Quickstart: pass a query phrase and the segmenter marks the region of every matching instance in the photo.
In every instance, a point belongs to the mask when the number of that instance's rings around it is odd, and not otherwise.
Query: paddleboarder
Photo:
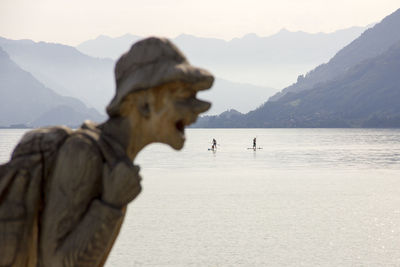
[[[215,138],[213,138],[212,143],[212,150],[215,150],[217,147],[217,142]]]

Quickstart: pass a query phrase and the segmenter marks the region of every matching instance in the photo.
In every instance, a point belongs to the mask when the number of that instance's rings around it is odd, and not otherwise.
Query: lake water
[[[400,130],[383,129],[188,129],[186,146],[180,153],[162,145],[151,145],[138,155],[136,164],[140,164],[144,191],[129,207],[127,216],[119,236],[108,260],[107,266],[301,266],[400,266]],[[0,130],[0,163],[5,161],[24,130]],[[255,152],[247,149],[256,135],[258,144],[262,149]],[[218,152],[208,151],[213,137],[219,142]]]

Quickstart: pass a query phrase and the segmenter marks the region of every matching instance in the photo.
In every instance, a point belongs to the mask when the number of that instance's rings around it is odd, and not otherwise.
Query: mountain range
[[[338,52],[328,63],[319,66],[304,76],[300,76],[297,82],[273,97],[257,109],[246,114],[233,113],[228,118],[225,113],[218,116],[207,116],[200,119],[195,126],[200,127],[400,127],[400,31],[400,8],[381,22],[365,32],[358,38]]]
[[[12,40],[0,37],[0,47],[9,54],[10,58],[24,70],[32,74],[36,79],[49,88],[61,95],[78,98],[90,107],[94,107],[99,111],[104,114],[105,110],[105,106],[110,100],[114,93],[114,77],[113,72],[114,62],[110,59],[100,59],[91,57],[83,54],[73,47],[66,45],[42,42],[34,42],[30,40]]]
[[[79,99],[89,106],[97,109],[100,113],[105,114],[105,108],[111,99],[115,92],[114,77],[113,69],[115,62],[111,59],[105,59],[95,58],[84,54],[73,47],[65,45],[41,42],[34,42],[30,40],[12,40],[0,37],[0,46],[10,55],[11,59],[23,69],[32,74],[34,78],[60,95],[73,97]],[[234,108],[239,110],[244,113],[252,110],[263,103],[263,101],[276,93],[276,89],[248,84],[242,83],[236,83],[217,78],[215,84],[212,90],[202,93],[202,97],[213,102],[212,107],[208,114],[218,114],[229,108]]]
[[[229,41],[213,38],[203,38],[185,34],[180,35],[172,40],[184,53],[193,65],[204,66],[218,77],[227,80],[240,83],[246,83],[276,88],[282,88],[293,82],[298,75],[328,60],[339,50],[359,36],[367,27],[353,27],[331,33],[320,33],[314,34],[302,32],[291,32],[284,29],[273,35],[265,37],[261,37],[254,34],[248,34],[240,38],[235,38]],[[142,37],[128,34],[120,37],[114,38],[102,35],[92,40],[85,41],[76,47],[83,53],[94,57],[115,59],[128,50],[131,45]]]
[[[198,121],[194,127],[380,127],[397,126],[398,118],[397,101],[399,67],[397,63],[400,38],[400,11],[398,10],[361,34],[365,28],[352,28],[329,34],[310,34],[283,30],[273,36],[259,37],[253,34],[227,41],[210,38],[200,38],[183,34],[173,40],[183,51],[194,65],[207,68],[217,75],[216,83],[211,90],[199,93],[199,97],[211,101],[213,105],[212,110]],[[64,45],[26,40],[11,40],[0,37],[1,57],[0,82],[2,115],[0,125],[25,124],[32,126],[42,126],[50,123],[71,125],[88,118],[99,121],[105,118],[103,110],[115,92],[113,73],[115,58],[105,58],[97,53],[103,52],[114,57],[130,46],[140,36],[126,35],[119,38],[101,37],[83,43],[76,48]],[[270,82],[269,76],[284,81],[280,74],[290,76],[294,66],[316,65],[315,61],[328,62],[297,78],[297,82],[274,95],[277,90],[264,86],[256,86],[248,82],[253,75]],[[225,71],[242,83],[232,82],[217,74]],[[269,64],[278,74],[272,75],[268,69]],[[343,49],[338,47],[341,41]]]
[[[339,51],[328,63],[320,65],[316,68],[304,75],[299,76],[296,83],[284,89],[269,100],[275,101],[288,92],[298,92],[311,89],[319,83],[333,79],[336,77],[341,75],[357,64],[366,59],[374,57],[384,52],[394,44],[400,40],[400,26],[399,21],[400,13],[400,9],[383,19],[380,23],[362,33],[361,36]]]
[[[267,99],[276,93],[276,89],[243,83],[236,83],[222,79],[217,77],[214,82],[213,87],[209,90],[199,92],[198,97],[209,101],[212,103],[211,109],[205,114],[212,115],[219,114],[229,109],[234,109],[239,111],[242,113],[246,113],[262,105],[265,101]]]
[[[61,96],[45,86],[37,80],[28,72],[19,67],[4,50],[0,48],[0,126],[6,127],[16,125],[23,125],[27,127],[37,127],[58,124],[62,124],[72,126],[77,126],[81,124],[83,120],[90,119],[99,122],[106,118],[92,108],[87,108],[85,104],[81,101],[71,97]]]

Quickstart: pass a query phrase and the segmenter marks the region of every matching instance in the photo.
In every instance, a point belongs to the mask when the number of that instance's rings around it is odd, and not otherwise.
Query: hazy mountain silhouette
[[[282,88],[293,82],[299,74],[303,73],[328,60],[340,49],[356,38],[364,31],[366,27],[354,27],[330,33],[321,33],[313,34],[302,32],[290,32],[284,29],[273,35],[266,37],[260,37],[254,34],[249,34],[239,38],[235,38],[230,41],[212,38],[201,38],[190,35],[182,34],[172,40],[180,48],[194,65],[203,66],[210,70],[217,76],[230,81]],[[102,36],[85,42],[77,46],[80,51],[89,55],[99,57],[106,57],[113,56],[114,59],[129,49],[133,41],[137,40],[139,36],[125,35],[118,38],[113,38]]]
[[[65,45],[41,42],[37,43],[30,40],[11,40],[0,37],[0,46],[10,55],[11,59],[23,69],[31,73],[40,82],[62,95],[75,97],[83,101],[90,106],[95,108],[102,112],[105,112],[105,107],[112,97],[115,91],[113,71],[114,64],[111,59],[96,59],[83,54],[76,49]]]
[[[234,109],[230,109],[225,111],[218,115],[207,115],[199,117],[195,124],[193,124],[189,127],[194,128],[244,128],[243,123],[243,119],[245,115],[241,113]]]
[[[265,102],[265,99],[267,99],[275,93],[276,89],[266,87],[256,86],[250,84],[240,83],[234,83],[217,77],[211,89],[199,93],[198,97],[212,102],[211,108],[207,114],[218,114],[229,109],[236,109],[242,113],[246,113],[258,107]]]
[[[204,117],[197,123],[196,127],[400,127],[400,41],[385,52],[373,58],[368,59],[351,68],[347,72],[328,82],[318,84],[312,89],[303,91],[298,93],[290,92],[276,101],[268,101],[261,107],[245,115],[236,116],[232,119],[221,116]]]
[[[284,95],[289,92],[298,92],[311,89],[320,83],[334,79],[336,77],[341,75],[354,66],[366,59],[374,57],[380,54],[399,41],[400,41],[400,9],[386,17],[379,23],[364,32],[361,36],[339,51],[327,64],[323,64],[308,73],[304,77],[300,75],[296,83],[286,88],[271,98],[270,101],[275,101]]]
[[[86,41],[78,45],[76,48],[83,53],[90,56],[100,58],[110,58],[115,60],[119,58],[122,54],[128,50],[132,44],[141,39],[143,37],[127,34],[122,36],[114,38],[109,37],[104,35],[101,35],[94,39]]]
[[[80,125],[84,120],[89,119],[100,122],[105,118],[94,109],[89,109],[80,101],[71,97],[67,97],[61,96],[45,86],[34,78],[31,74],[21,69],[16,63],[12,61],[7,53],[0,47],[0,126],[9,126],[15,124],[22,124],[33,127],[60,124],[75,126]]]
[[[115,91],[113,68],[114,64],[113,60],[93,58],[81,53],[74,48],[66,45],[44,43],[42,42],[36,43],[29,40],[10,40],[0,37],[0,46],[4,46],[6,51],[11,53],[11,58],[25,70],[31,73],[35,78],[48,87],[54,89],[59,94],[78,98],[88,105],[97,108],[97,110],[104,112],[106,106],[111,99]],[[217,114],[227,109],[234,108],[242,112],[247,112],[261,105],[263,101],[274,94],[277,90],[272,88],[251,85],[242,83],[238,84],[217,78],[212,90],[202,93],[202,97],[209,99],[214,103],[209,114]],[[130,39],[127,35],[124,40]]]

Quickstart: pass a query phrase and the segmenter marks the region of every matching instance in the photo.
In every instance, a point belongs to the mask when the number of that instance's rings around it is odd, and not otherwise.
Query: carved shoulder
[[[101,189],[101,180],[103,169],[103,160],[101,152],[95,143],[87,137],[82,135],[71,135],[61,147],[57,157],[54,169],[52,175],[52,188],[55,189],[55,187],[62,190],[65,195],[73,195],[75,199],[85,198],[85,195],[92,197],[95,192],[99,192]]]
[[[64,155],[66,156],[75,155],[83,157],[93,157],[97,158],[102,159],[101,153],[97,145],[94,140],[92,140],[88,137],[82,134],[74,134],[66,140],[64,144],[61,146],[59,155]]]

